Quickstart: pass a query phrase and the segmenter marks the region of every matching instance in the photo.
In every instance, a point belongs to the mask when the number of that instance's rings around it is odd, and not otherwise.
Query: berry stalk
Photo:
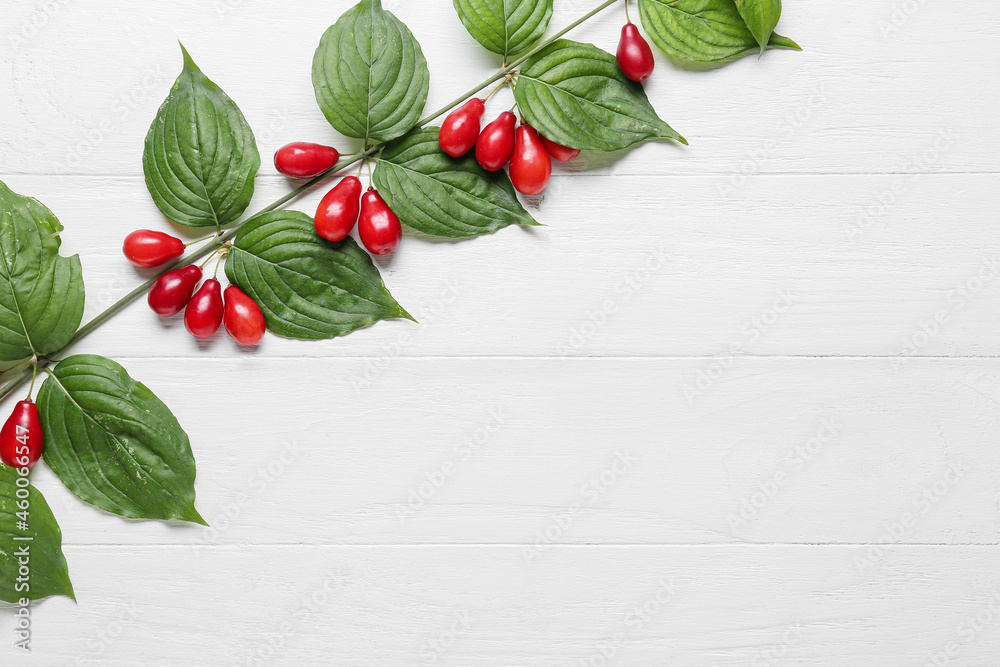
[[[167,272],[188,266],[206,258],[233,240],[246,220],[227,230],[221,232],[211,241],[194,253],[138,286],[80,328],[69,342],[59,350],[47,356],[38,358],[36,364],[30,364],[8,379],[0,391],[0,402],[29,380],[37,371],[45,369],[67,350],[98,328],[148,291],[160,276]],[[422,128],[492,84],[504,79],[532,56],[580,25],[621,0],[604,0],[606,1],[503,67],[495,74],[440,109],[420,119],[414,127]],[[333,167],[286,194],[247,219],[275,210],[296,199],[315,186],[326,181],[349,166],[373,156],[380,150],[380,146],[369,146],[360,153],[340,159]]]

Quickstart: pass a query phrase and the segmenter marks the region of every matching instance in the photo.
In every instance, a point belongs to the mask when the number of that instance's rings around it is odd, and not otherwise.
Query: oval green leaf
[[[38,600],[57,595],[67,596],[75,600],[75,594],[69,576],[67,563],[62,550],[62,533],[44,497],[33,485],[18,485],[19,472],[0,463],[0,601],[17,604],[21,599]],[[26,561],[27,575],[22,569],[22,560]]]
[[[541,50],[526,61],[517,80],[515,95],[521,113],[526,120],[548,139],[575,149],[606,151],[621,150],[646,139],[673,139],[686,144],[686,140],[658,117],[640,84],[631,81],[622,74],[614,56],[592,45],[566,40],[559,40]]]
[[[758,48],[758,42],[741,16],[734,0],[639,0],[639,9],[643,26],[655,44],[668,55],[687,60],[714,63]],[[767,46],[800,49],[792,40],[772,33]]]
[[[169,409],[146,387],[129,376],[123,367],[109,359],[94,355],[76,355],[63,360],[51,371],[40,389],[37,401],[46,441],[44,461],[77,497],[101,509],[127,518],[179,520],[205,524],[195,508],[195,463],[187,436]]]
[[[335,129],[346,136],[362,139],[367,144],[371,141],[387,141],[403,135],[417,123],[425,105],[429,89],[429,70],[420,46],[408,28],[391,13],[382,9],[381,0],[364,0],[347,12],[325,32],[315,53],[312,73],[316,99],[325,116]]]
[[[292,211],[276,211],[255,217],[245,223],[236,238],[226,263],[226,273],[231,283],[237,285],[261,307],[269,330],[278,336],[306,340],[320,340],[342,336],[381,320],[396,318],[412,318],[390,295],[370,257],[350,237],[336,244],[327,243],[316,235],[313,220],[303,213]]]
[[[254,179],[260,166],[260,158],[253,133],[237,105],[214,83],[203,74],[182,46],[184,68],[157,114],[145,139],[143,166],[147,186],[157,207],[169,219],[180,224],[195,227],[221,227],[237,220],[249,205],[254,191]]]
[[[553,0],[454,0],[454,5],[462,22],[471,35],[483,46],[490,51],[503,56],[505,62],[511,57],[524,51],[542,36],[550,21],[553,10]]]
[[[780,17],[782,8],[781,0],[735,0],[738,11],[760,47],[760,53],[763,54]]]
[[[79,326],[83,315],[85,298],[81,264],[78,256],[67,258],[59,255],[61,225],[51,211],[35,199],[14,193],[0,181],[0,363],[13,362],[56,352],[68,343]]]
[[[503,170],[491,173],[480,167],[473,152],[454,160],[440,150],[437,127],[414,132],[389,146],[380,157],[374,175],[374,180],[379,191],[406,227],[431,237],[455,239],[468,238],[493,232],[513,224],[530,225],[538,224],[521,205],[509,177]]]

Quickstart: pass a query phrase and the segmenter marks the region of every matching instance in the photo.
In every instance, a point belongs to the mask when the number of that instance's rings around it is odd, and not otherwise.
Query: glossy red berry
[[[202,276],[202,271],[198,266],[190,265],[165,273],[156,280],[148,295],[148,302],[152,310],[162,317],[169,317],[175,315],[185,308]]]
[[[201,339],[211,338],[219,329],[224,319],[224,307],[221,286],[217,279],[211,278],[204,283],[191,299],[185,311],[184,321],[187,329],[194,337]]]
[[[449,115],[443,123],[439,133],[439,143],[442,150],[452,157],[460,157],[469,152],[475,145],[480,133],[481,123],[485,110],[485,100],[478,98],[473,98]]]
[[[348,236],[357,222],[360,214],[360,201],[363,187],[361,181],[352,175],[343,179],[323,197],[319,205],[315,217],[315,230],[320,237],[332,242],[339,242]]]
[[[360,219],[358,224],[359,234],[364,245],[372,253],[376,255],[386,255],[395,251],[402,239],[402,230],[400,220],[389,207],[381,196],[374,188],[370,187],[361,200],[361,208]]]
[[[552,141],[543,136],[539,135],[542,142],[550,156],[554,159],[561,162],[569,162],[574,160],[580,155],[581,151],[577,149],[572,149]]]
[[[642,36],[637,26],[629,21],[623,28],[621,32],[621,37],[617,52],[617,60],[620,68],[627,78],[637,82],[643,82],[650,77],[654,69],[655,63],[652,51],[648,43]]]
[[[510,164],[510,176],[515,189],[524,194],[533,195],[541,193],[548,184],[552,170],[551,158],[535,129],[528,125],[523,124],[517,128],[515,149]]]
[[[225,291],[224,322],[226,331],[239,345],[250,346],[258,344],[264,336],[266,325],[262,311],[254,301],[236,286],[228,286]]]
[[[295,142],[282,147],[275,153],[274,160],[275,167],[281,174],[293,178],[301,179],[314,177],[328,170],[338,162],[340,155],[336,149],[328,146],[313,143]]]
[[[162,265],[183,255],[185,251],[185,245],[180,239],[161,232],[150,230],[137,230],[126,237],[123,247],[123,251],[127,259],[136,266],[142,268],[148,268]]]
[[[495,120],[487,125],[482,131],[476,144],[476,157],[481,166],[488,171],[497,171],[503,168],[510,160],[514,150],[516,117],[511,111],[505,111]]]
[[[0,431],[0,459],[6,465],[16,468],[30,468],[34,466],[42,455],[44,444],[44,436],[38,414],[37,406],[29,399],[17,403],[12,414]]]

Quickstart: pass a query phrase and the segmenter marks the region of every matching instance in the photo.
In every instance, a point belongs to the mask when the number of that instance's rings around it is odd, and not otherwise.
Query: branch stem
[[[286,194],[261,210],[228,230],[220,229],[214,240],[157,275],[138,286],[80,328],[67,344],[58,351],[37,359],[37,364],[33,364],[7,379],[0,392],[0,402],[30,379],[39,370],[44,370],[69,349],[146,293],[163,273],[193,264],[210,256],[235,238],[241,227],[249,220],[282,207],[352,165],[376,154],[383,147],[376,145],[367,148],[359,153],[343,158],[332,168]],[[530,58],[575,28],[621,0],[605,0],[603,3],[503,67],[496,73],[445,106],[419,120],[415,127],[422,128],[490,85],[504,79]]]

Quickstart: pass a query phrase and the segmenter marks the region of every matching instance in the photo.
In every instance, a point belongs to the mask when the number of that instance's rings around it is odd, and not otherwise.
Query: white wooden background
[[[805,52],[772,51],[708,71],[680,68],[659,54],[649,97],[691,147],[649,145],[615,157],[588,156],[558,172],[544,198],[531,202],[546,228],[515,230],[453,245],[406,240],[383,270],[389,289],[423,324],[388,321],[340,340],[312,344],[269,338],[251,354],[222,336],[203,345],[138,303],[78,348],[115,357],[166,401],[190,434],[198,463],[198,506],[213,528],[127,522],[77,502],[42,465],[34,475],[60,522],[79,605],[61,597],[36,606],[31,659],[14,654],[11,614],[0,612],[0,665],[644,666],[649,665],[1000,665],[1000,224],[1000,92],[1000,6],[991,0],[787,0],[779,30],[803,44]],[[134,228],[166,226],[145,192],[140,161],[144,133],[180,68],[180,38],[202,68],[238,102],[256,132],[264,160],[256,209],[288,190],[269,164],[274,149],[296,139],[351,145],[335,136],[314,103],[309,68],[315,43],[351,0],[133,2],[125,0],[3,0],[0,4],[0,180],[45,202],[66,224],[65,249],[82,254],[91,317],[141,280],[120,255],[121,239]],[[432,70],[432,108],[455,97],[498,65],[466,35],[448,0],[385,0],[419,37]],[[619,7],[571,35],[613,50],[624,15]],[[598,0],[557,0],[553,27],[565,25]],[[321,191],[296,204],[311,213]]]

